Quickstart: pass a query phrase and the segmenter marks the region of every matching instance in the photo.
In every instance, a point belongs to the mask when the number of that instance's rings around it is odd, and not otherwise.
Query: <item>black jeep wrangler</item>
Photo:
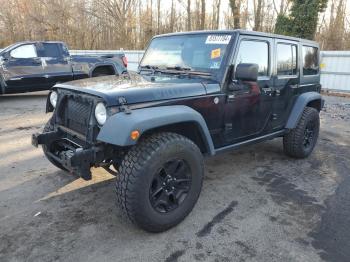
[[[319,45],[311,41],[263,33],[235,30],[231,31],[206,31],[170,34],[153,37],[140,64],[138,72],[119,76],[108,76],[82,80],[56,85],[48,97],[47,111],[53,113],[42,134],[35,134],[32,138],[33,145],[41,144],[47,158],[58,168],[72,172],[87,180],[91,178],[90,167],[102,167],[116,176],[117,202],[130,220],[145,230],[155,232],[167,230],[182,221],[193,208],[200,194],[204,173],[203,156],[211,156],[223,151],[283,136],[283,145],[286,155],[297,158],[305,158],[312,152],[317,140],[320,126],[319,113],[325,103],[320,94]]]

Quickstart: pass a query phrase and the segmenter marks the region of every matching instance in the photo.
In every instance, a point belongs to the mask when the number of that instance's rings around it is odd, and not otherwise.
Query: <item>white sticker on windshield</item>
[[[208,35],[207,39],[206,40],[205,44],[223,44],[227,45],[230,41],[231,37],[231,35],[225,35],[219,34],[221,35]]]

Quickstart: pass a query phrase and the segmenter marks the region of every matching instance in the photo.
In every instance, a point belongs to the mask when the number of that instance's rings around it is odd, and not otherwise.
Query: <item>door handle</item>
[[[65,62],[70,62],[71,60],[71,58],[69,57],[64,57],[63,60]]]
[[[36,64],[41,64],[42,62],[40,58],[36,58],[38,59],[33,59],[33,63]]]
[[[262,89],[263,93],[267,95],[272,96],[272,95],[274,91],[272,88],[266,85],[267,86],[262,87]]]

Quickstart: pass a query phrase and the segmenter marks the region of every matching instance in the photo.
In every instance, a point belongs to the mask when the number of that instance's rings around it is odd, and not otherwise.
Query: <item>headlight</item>
[[[57,92],[53,91],[52,91],[49,98],[50,100],[51,105],[55,108],[57,103],[57,99],[58,97]]]
[[[102,125],[106,122],[107,116],[107,112],[106,108],[104,104],[100,102],[100,103],[97,104],[95,108],[95,117],[97,121],[100,125]]]

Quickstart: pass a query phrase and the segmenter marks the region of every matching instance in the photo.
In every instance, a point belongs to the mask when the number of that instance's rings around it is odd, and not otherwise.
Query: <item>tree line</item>
[[[158,34],[174,32],[211,29],[244,29],[282,34],[317,40],[321,44],[322,50],[343,50],[350,49],[350,23],[347,13],[347,0],[206,0],[44,0],[0,0],[1,7],[0,12],[0,46],[4,47],[14,42],[26,40],[61,40],[67,42],[71,49],[144,49],[151,37]]]

